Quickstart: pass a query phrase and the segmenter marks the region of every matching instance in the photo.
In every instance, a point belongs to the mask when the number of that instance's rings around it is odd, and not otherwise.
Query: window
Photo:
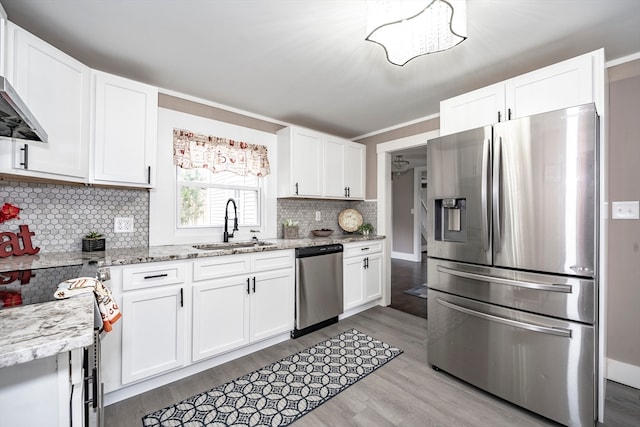
[[[178,228],[219,227],[224,227],[225,210],[228,199],[232,198],[236,201],[239,226],[260,227],[261,192],[262,178],[251,175],[242,176],[229,172],[222,172],[214,173],[205,168],[187,169],[176,167],[177,172],[178,216]],[[229,206],[229,218],[233,218],[233,208]]]

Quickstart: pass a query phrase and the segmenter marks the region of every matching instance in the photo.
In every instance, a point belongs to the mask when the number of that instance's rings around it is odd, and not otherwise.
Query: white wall
[[[176,200],[176,168],[173,164],[173,129],[178,128],[220,137],[264,145],[268,148],[271,174],[264,178],[264,189],[263,212],[259,235],[261,239],[275,238],[277,217],[276,206],[277,184],[277,138],[275,134],[256,130],[159,107],[158,123],[157,170],[157,188],[150,191],[149,222],[149,246],[176,244],[222,242],[223,227],[212,227],[192,229],[177,229],[178,204]],[[241,227],[234,240],[248,240],[252,237],[248,229],[256,227]]]

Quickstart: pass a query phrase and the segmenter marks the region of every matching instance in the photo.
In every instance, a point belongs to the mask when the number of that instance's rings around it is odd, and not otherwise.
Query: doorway
[[[391,227],[390,278],[390,307],[424,318],[427,318],[427,303],[426,294],[427,290],[426,245],[426,144],[391,152],[391,193],[390,202],[392,206],[391,213]]]

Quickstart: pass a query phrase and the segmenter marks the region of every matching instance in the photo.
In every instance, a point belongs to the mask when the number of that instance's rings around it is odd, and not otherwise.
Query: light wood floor
[[[357,426],[369,427],[388,426],[418,427],[425,426],[484,426],[488,427],[541,426],[552,426],[556,424],[478,390],[444,373],[433,371],[427,363],[426,333],[427,325],[426,319],[386,307],[376,307],[311,334],[279,344],[188,378],[109,406],[105,410],[105,427],[141,427],[141,416],[172,404],[278,360],[350,328],[354,328],[402,349],[404,353],[292,424],[296,427]],[[640,408],[637,390],[609,382],[606,427],[627,427],[640,425]]]

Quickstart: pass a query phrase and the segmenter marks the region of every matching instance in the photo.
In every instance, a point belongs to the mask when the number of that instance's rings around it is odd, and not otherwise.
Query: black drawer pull
[[[367,247],[363,247],[365,248],[361,248],[361,251],[369,250],[371,248]]]
[[[247,278],[247,294],[250,294],[250,280],[251,279]]]
[[[144,276],[144,278],[145,280],[150,279],[166,277],[169,275],[166,273],[163,274],[159,274],[147,276]]]
[[[253,291],[255,294],[256,290],[256,279],[254,275],[253,280]]]

